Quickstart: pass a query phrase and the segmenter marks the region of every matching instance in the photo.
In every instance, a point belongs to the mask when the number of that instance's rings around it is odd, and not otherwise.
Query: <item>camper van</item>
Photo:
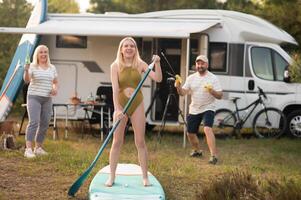
[[[110,65],[115,59],[119,42],[126,36],[133,36],[137,42],[140,53],[145,61],[150,63],[153,54],[160,55],[163,74],[163,80],[159,85],[147,79],[142,88],[145,106],[148,111],[147,120],[148,124],[159,125],[164,121],[169,125],[178,125],[182,121],[179,115],[178,108],[186,115],[189,98],[177,96],[171,77],[178,73],[184,80],[190,74],[194,72],[194,62],[197,55],[202,54],[207,55],[209,59],[210,71],[217,75],[222,85],[224,96],[222,100],[217,101],[217,108],[234,108],[233,104],[229,99],[233,97],[240,97],[239,106],[243,106],[248,104],[257,97],[257,86],[261,87],[268,95],[267,105],[278,108],[284,112],[290,122],[290,131],[301,134],[300,126],[301,120],[301,84],[283,82],[284,68],[291,63],[291,59],[287,52],[281,48],[281,44],[291,44],[298,45],[295,39],[284,31],[270,23],[258,17],[238,12],[222,10],[208,10],[195,9],[191,10],[175,10],[161,11],[138,14],[115,13],[95,14],[47,14],[45,21],[35,26],[24,28],[0,28],[1,32],[36,34],[40,35],[39,43],[49,46],[51,61],[56,66],[59,76],[59,93],[54,99],[54,103],[70,103],[70,98],[76,94],[83,100],[97,95],[96,91],[103,88],[105,92],[110,90],[111,85],[110,76]],[[85,115],[82,109],[72,109],[68,112],[69,118],[78,119]],[[65,117],[65,108],[58,108],[57,116]],[[171,94],[173,98],[166,104],[167,99]],[[162,118],[165,107],[167,112]],[[252,125],[248,122],[246,126]]]

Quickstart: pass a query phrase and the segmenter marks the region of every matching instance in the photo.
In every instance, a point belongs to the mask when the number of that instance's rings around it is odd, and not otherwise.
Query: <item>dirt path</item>
[[[0,157],[0,200],[12,200],[10,199],[19,200],[54,200],[69,199],[82,200],[87,199],[88,186],[84,184],[78,193],[77,193],[75,198],[68,198],[67,193],[70,186],[77,177],[76,175],[68,174],[70,175],[63,174],[58,170],[54,168],[51,164],[40,161],[33,161],[26,159],[18,156],[14,157]]]

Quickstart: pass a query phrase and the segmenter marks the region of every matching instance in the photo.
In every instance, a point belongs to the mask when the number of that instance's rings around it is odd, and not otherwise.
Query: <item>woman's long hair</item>
[[[123,39],[120,42],[117,53],[116,58],[114,62],[116,62],[121,70],[125,67],[125,63],[124,58],[121,51],[123,46],[124,42],[128,40],[134,43],[135,47],[135,52],[132,63],[132,67],[137,68],[141,60],[137,45],[135,41],[132,37],[127,37]]]
[[[51,62],[50,61],[49,54],[49,50],[47,46],[43,45],[38,45],[40,46],[37,46],[34,52],[33,57],[32,65],[36,67],[39,65],[38,56],[38,54],[41,49],[42,48],[46,48],[48,52],[47,57],[47,65],[48,67],[52,66]]]

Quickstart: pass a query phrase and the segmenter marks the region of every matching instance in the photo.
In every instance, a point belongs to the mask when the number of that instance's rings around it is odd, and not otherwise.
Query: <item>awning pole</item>
[[[190,56],[190,38],[187,38],[186,43],[186,66],[185,79],[186,81],[189,74],[189,70]],[[184,115],[185,119],[187,119],[188,103],[188,97],[189,96],[185,95],[184,102]],[[187,127],[185,126],[184,125],[183,136],[183,148],[186,148]]]

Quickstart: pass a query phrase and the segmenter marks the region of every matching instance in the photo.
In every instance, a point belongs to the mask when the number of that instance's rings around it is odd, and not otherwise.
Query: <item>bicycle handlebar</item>
[[[267,98],[267,97],[263,90],[262,91],[262,87],[261,89],[258,85],[257,87],[259,91],[259,95],[262,95],[266,100]]]

